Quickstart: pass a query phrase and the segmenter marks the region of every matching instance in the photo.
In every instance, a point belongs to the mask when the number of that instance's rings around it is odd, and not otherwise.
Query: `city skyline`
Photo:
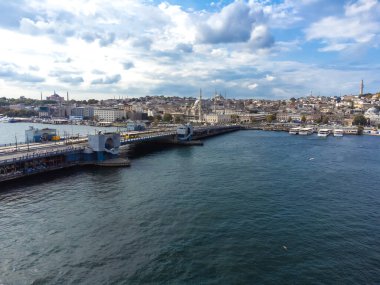
[[[380,80],[376,75],[380,72],[380,61],[378,57],[380,37],[380,2],[376,0],[342,1],[313,0],[293,1],[139,1],[113,1],[105,4],[100,1],[19,1],[0,4],[0,35],[3,39],[0,49],[0,96],[13,97],[26,96],[39,99],[41,91],[46,96],[55,90],[62,95],[69,91],[71,99],[106,99],[116,97],[136,97],[149,95],[186,96],[196,97],[201,87],[207,98],[216,89],[234,98],[282,99],[305,96],[311,93],[329,96],[359,93],[359,83],[364,79],[365,92],[379,92]]]

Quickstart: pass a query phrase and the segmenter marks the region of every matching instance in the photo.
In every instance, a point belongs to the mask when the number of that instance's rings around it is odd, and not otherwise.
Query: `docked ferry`
[[[314,131],[313,128],[307,127],[303,128],[300,128],[299,131],[299,135],[309,135],[313,134]]]
[[[298,127],[294,128],[292,128],[289,130],[289,134],[294,135],[295,135],[299,134],[300,128]]]
[[[0,123],[11,123],[15,122],[15,119],[10,117],[4,116],[0,116]]]
[[[318,134],[318,136],[322,137],[326,137],[330,135],[331,134],[331,130],[329,129],[319,129]]]
[[[334,137],[342,137],[344,133],[344,130],[342,129],[334,129],[333,133]]]

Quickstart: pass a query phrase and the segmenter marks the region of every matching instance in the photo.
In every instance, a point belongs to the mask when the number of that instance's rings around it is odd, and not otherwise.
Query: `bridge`
[[[185,141],[178,135],[177,130],[171,129],[166,129],[137,132],[103,133],[54,142],[34,143],[28,143],[13,145],[8,145],[0,146],[0,182],[8,181],[26,176],[78,165],[103,165],[108,166],[127,165],[126,161],[114,160],[119,157],[118,148],[130,144],[146,143],[181,144],[187,145],[189,142],[233,131],[239,130],[241,126],[210,126],[208,127],[201,127],[191,128],[191,133],[187,136]],[[106,163],[113,160],[117,161],[117,163]]]

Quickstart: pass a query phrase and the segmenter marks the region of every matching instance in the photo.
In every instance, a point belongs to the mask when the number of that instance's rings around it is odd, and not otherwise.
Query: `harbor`
[[[260,131],[239,131],[203,140],[203,147],[165,147],[161,145],[131,144],[131,167],[112,168],[95,166],[67,168],[2,184],[0,201],[2,212],[0,222],[2,230],[0,251],[2,268],[1,284],[106,284],[111,280],[115,283],[142,284],[151,283],[168,284],[190,279],[196,283],[206,280],[210,283],[235,283],[248,284],[249,280],[263,278],[283,285],[285,278],[304,284],[315,283],[376,283],[379,269],[370,257],[378,254],[379,226],[377,177],[380,149],[378,138],[369,136],[346,136],[341,139],[322,139],[315,136],[291,136],[285,132]],[[313,264],[323,264],[323,272],[307,266],[306,261]],[[216,274],[226,268],[236,271],[227,276]],[[276,260],[275,272],[268,261]]]

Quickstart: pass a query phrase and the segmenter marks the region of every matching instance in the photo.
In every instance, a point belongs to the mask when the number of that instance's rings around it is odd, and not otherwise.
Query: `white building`
[[[231,121],[231,115],[229,114],[219,114],[211,113],[213,114],[208,114],[203,116],[204,121],[207,123],[217,124],[230,123]]]
[[[243,114],[239,115],[239,121],[243,123],[257,122],[260,121],[266,120],[266,117],[271,114],[267,113],[257,113],[255,114]]]
[[[94,116],[94,108],[90,106],[85,106],[87,107],[76,107],[71,109],[71,116],[86,118],[93,118]]]
[[[116,109],[108,109],[100,108],[98,109],[94,109],[94,117],[98,119],[100,121],[114,122],[114,121],[122,119],[126,117],[126,114],[124,110]]]
[[[364,113],[364,115],[365,117],[370,120],[371,125],[376,125],[380,124],[380,112],[378,108],[374,107],[373,107],[369,109]]]
[[[152,109],[148,109],[148,114],[147,112],[148,116],[149,117],[153,117],[158,113],[156,111]]]

